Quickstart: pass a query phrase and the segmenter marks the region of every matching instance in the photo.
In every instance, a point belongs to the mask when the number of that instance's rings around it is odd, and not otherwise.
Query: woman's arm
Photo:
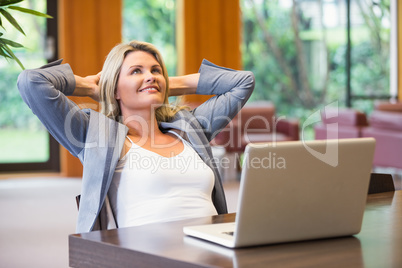
[[[255,80],[253,73],[249,71],[238,71],[218,66],[208,61],[204,60],[199,70],[200,75],[197,87],[196,94],[205,95],[216,95],[192,111],[194,115],[202,126],[208,139],[211,140],[232,120],[248,100],[254,88]]]
[[[169,77],[169,96],[179,96],[184,95],[195,94],[196,92],[197,87],[200,75],[199,73],[195,73],[197,74],[192,74],[183,76]]]
[[[17,84],[22,98],[32,111],[40,120],[54,138],[75,156],[78,156],[84,147],[85,143],[87,127],[89,123],[89,115],[81,110],[77,105],[66,97],[74,94],[77,84],[73,72],[68,64],[64,64],[60,65],[61,61],[57,61],[38,69],[25,70],[19,75]]]

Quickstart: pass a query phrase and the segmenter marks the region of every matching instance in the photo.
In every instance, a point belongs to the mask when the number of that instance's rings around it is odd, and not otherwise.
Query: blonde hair
[[[147,42],[131,41],[132,42],[118,44],[110,51],[104,63],[102,70],[100,81],[99,80],[100,93],[101,113],[112,119],[121,122],[121,112],[118,101],[116,100],[115,95],[117,89],[117,85],[123,62],[126,57],[130,52],[137,51],[143,51],[152,55],[157,61],[160,64],[166,84],[166,92],[163,105],[155,110],[155,116],[158,123],[163,122],[170,121],[178,111],[188,108],[175,105],[170,105],[168,100],[169,94],[169,82],[167,70],[162,57],[160,53],[155,46]]]

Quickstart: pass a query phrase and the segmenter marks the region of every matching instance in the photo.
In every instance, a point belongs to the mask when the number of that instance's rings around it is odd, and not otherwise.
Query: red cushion
[[[375,110],[382,111],[394,112],[398,112],[402,113],[402,103],[398,102],[389,102],[381,101],[375,103]]]

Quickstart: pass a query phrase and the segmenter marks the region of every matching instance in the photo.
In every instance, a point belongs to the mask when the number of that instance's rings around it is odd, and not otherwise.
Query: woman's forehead
[[[128,68],[133,65],[140,65],[144,67],[157,65],[160,66],[159,62],[156,59],[152,54],[144,51],[133,51],[126,55],[122,65]]]

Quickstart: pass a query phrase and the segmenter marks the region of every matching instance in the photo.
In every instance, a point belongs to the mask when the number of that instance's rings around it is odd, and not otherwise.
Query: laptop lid
[[[375,145],[375,141],[372,137],[355,139],[300,141],[273,143],[249,144],[246,148],[244,156],[236,217],[235,223],[184,227],[184,233],[193,236],[229,247],[239,247],[288,242],[353,235],[360,231],[366,200]]]
[[[235,241],[235,246],[243,246],[294,241],[352,235],[360,231],[366,200],[375,146],[375,140],[371,138],[359,139],[317,140],[304,142],[300,141],[263,144],[249,144],[246,149],[241,178],[240,194],[236,218]]]

